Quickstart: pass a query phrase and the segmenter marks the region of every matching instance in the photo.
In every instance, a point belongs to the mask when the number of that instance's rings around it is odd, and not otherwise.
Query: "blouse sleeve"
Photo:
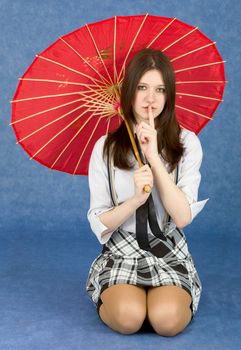
[[[101,244],[105,244],[109,239],[113,232],[109,232],[101,238],[101,233],[108,229],[100,220],[99,215],[103,213],[112,209],[113,207],[111,200],[108,181],[108,176],[106,163],[104,161],[102,155],[105,138],[101,137],[96,143],[93,149],[90,160],[88,173],[88,177],[90,193],[90,207],[87,213],[87,217],[89,221],[92,230]]]
[[[179,168],[178,181],[177,186],[182,190],[186,197],[189,203],[191,211],[191,222],[197,215],[204,207],[209,198],[198,202],[198,191],[201,179],[200,168],[203,156],[202,148],[199,139],[194,132],[188,132],[184,137],[184,141],[183,143],[185,148],[183,157],[180,161]]]

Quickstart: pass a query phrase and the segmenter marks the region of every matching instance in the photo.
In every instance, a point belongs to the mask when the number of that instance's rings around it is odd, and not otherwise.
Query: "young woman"
[[[133,152],[129,136],[124,123],[114,132],[100,138],[94,146],[89,166],[90,208],[87,215],[92,229],[103,246],[103,251],[92,263],[87,281],[87,291],[96,305],[100,317],[104,323],[116,331],[125,334],[131,334],[138,331],[146,318],[158,334],[165,336],[172,336],[181,332],[188,324],[197,310],[201,291],[201,284],[186,242],[182,228],[189,224],[203,207],[206,201],[197,202],[198,190],[201,176],[199,170],[202,159],[202,151],[199,139],[193,132],[180,128],[175,116],[175,75],[168,59],[160,50],[144,49],[136,54],[127,67],[121,91],[121,105],[124,115],[137,138],[146,164],[139,168]],[[151,194],[144,191],[145,184],[152,188]]]

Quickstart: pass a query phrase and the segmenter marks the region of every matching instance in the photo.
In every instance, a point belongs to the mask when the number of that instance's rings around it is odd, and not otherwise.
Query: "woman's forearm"
[[[110,210],[98,216],[101,221],[108,229],[102,232],[101,237],[102,237],[112,231],[114,231],[122,224],[132,215],[134,214],[134,213],[141,204],[142,203],[139,203],[137,199],[133,196],[121,204]]]
[[[184,194],[176,185],[172,180],[169,175],[159,157],[155,157],[154,159],[150,160],[151,169],[154,177],[154,181],[156,185],[162,202],[165,208],[175,223],[177,227],[181,228],[185,226],[190,222],[191,218],[191,213],[189,204]]]

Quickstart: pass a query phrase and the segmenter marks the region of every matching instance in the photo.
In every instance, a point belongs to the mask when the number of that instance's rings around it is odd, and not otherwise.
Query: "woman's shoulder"
[[[103,150],[105,141],[107,137],[107,135],[104,135],[99,138],[97,140],[94,145],[93,150],[93,152],[101,153]]]
[[[201,147],[201,145],[200,141],[198,137],[195,133],[195,132],[189,130],[184,128],[181,129],[180,139],[185,149],[186,148],[193,148],[191,147],[197,148]]]

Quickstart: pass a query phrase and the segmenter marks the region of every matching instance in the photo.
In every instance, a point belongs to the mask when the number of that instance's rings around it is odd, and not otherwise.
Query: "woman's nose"
[[[147,92],[146,98],[147,102],[151,103],[154,102],[155,96],[154,97],[154,92],[150,90]]]

